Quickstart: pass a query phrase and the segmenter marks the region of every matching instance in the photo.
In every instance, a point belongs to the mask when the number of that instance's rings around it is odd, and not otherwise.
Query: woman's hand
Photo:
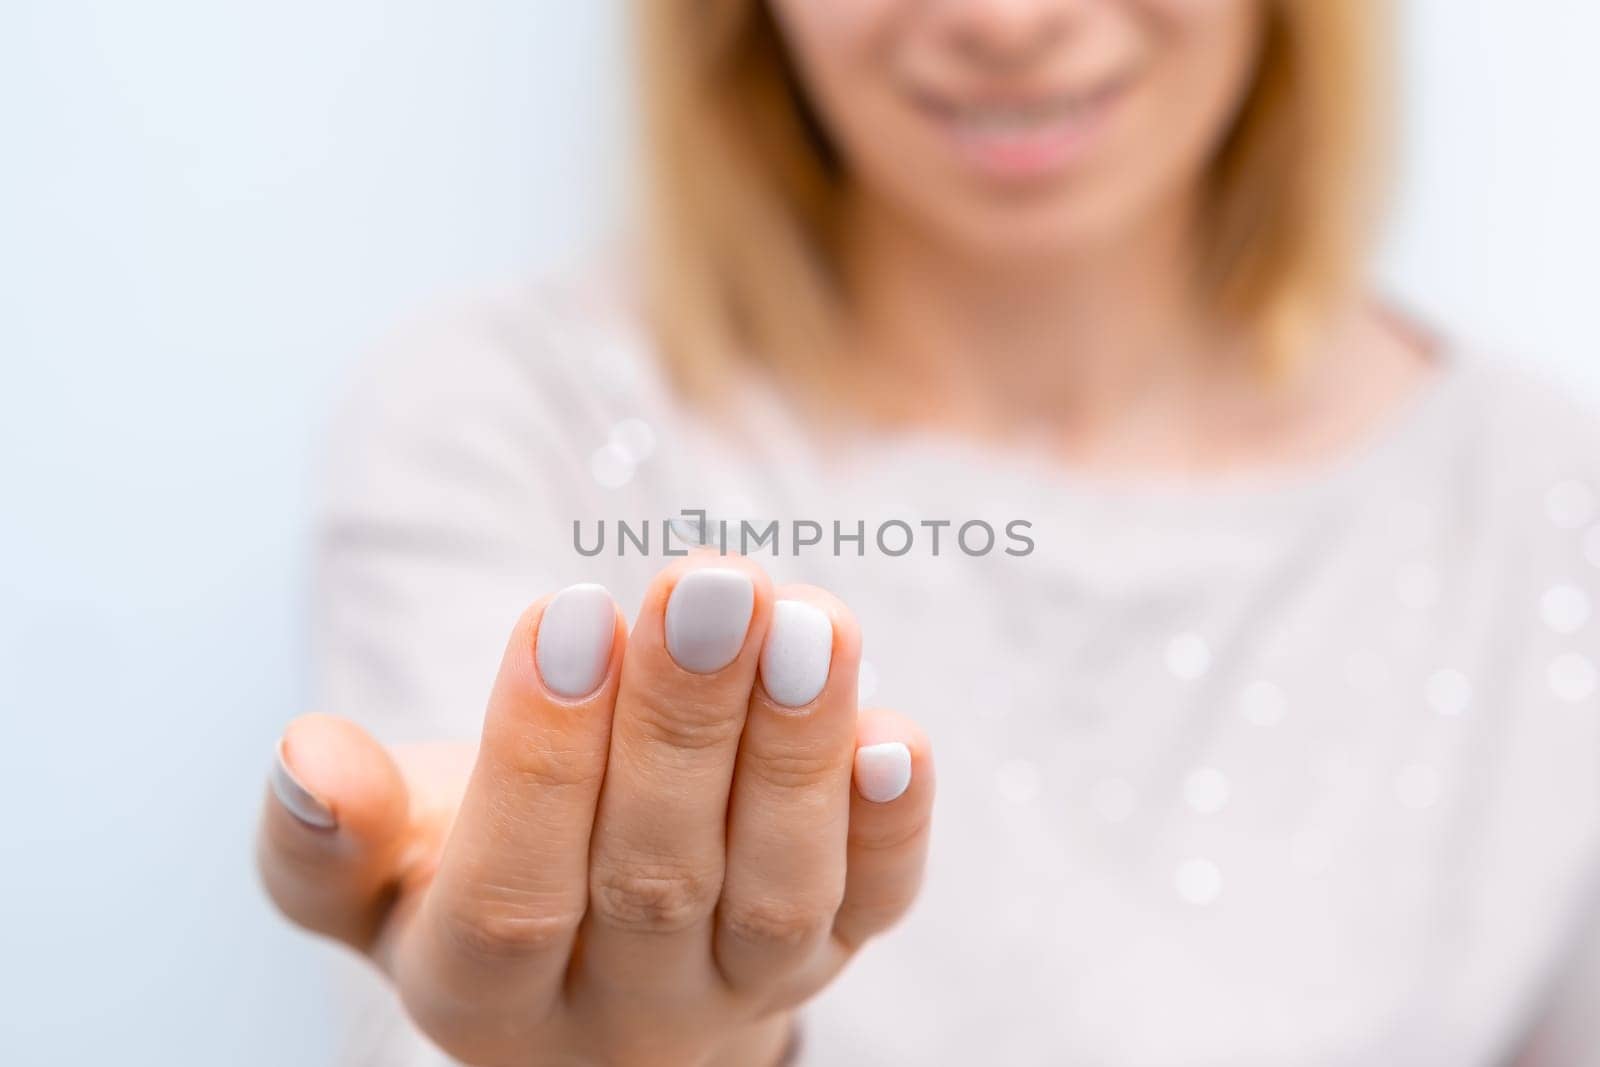
[[[291,920],[364,951],[388,974],[417,1024],[448,1053],[473,1064],[773,1064],[783,1056],[794,1008],[823,987],[866,939],[890,926],[910,905],[921,878],[934,790],[928,743],[910,722],[886,712],[856,713],[860,636],[850,612],[831,595],[809,586],[774,590],[760,568],[744,559],[709,557],[675,563],[652,582],[631,635],[605,591],[584,585],[532,605],[515,628],[494,686],[477,755],[441,747],[387,751],[349,722],[321,716],[302,717],[286,731],[260,836],[260,863],[268,891]]]

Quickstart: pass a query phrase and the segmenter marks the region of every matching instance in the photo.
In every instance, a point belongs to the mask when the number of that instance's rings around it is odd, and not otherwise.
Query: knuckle
[[[759,750],[752,746],[747,749],[748,769],[761,781],[782,790],[801,790],[828,784],[831,780],[841,777],[846,764],[830,753],[787,750]]]
[[[354,943],[363,924],[347,922],[347,915],[360,909],[339,906],[345,899],[341,894],[343,884],[336,868],[325,855],[312,856],[292,848],[281,848],[264,835],[257,846],[256,869],[260,883],[272,905],[288,921],[309,931],[335,936]]]
[[[550,745],[549,738],[540,736],[503,721],[490,724],[486,730],[485,748],[517,786],[539,791],[564,791],[592,786],[600,773],[596,758],[585,752]]]
[[[641,865],[622,867],[598,867],[591,879],[591,906],[597,918],[614,927],[640,932],[669,933],[688,929],[711,914],[720,891],[720,875],[681,867]]]
[[[873,904],[851,907],[849,915],[850,923],[842,930],[838,931],[841,938],[850,949],[856,950],[872,938],[880,936],[894,927],[905,917],[914,901],[914,887],[902,896],[895,896]]]
[[[641,734],[650,743],[693,752],[704,751],[726,746],[736,740],[743,727],[743,705],[702,696],[654,692],[645,695],[637,720]]]
[[[563,947],[573,935],[579,923],[579,916],[558,911],[528,911],[508,905],[479,903],[474,905],[449,909],[443,916],[441,925],[450,944],[470,958],[486,962],[516,961]]]
[[[811,902],[774,899],[756,899],[727,904],[721,910],[719,921],[726,934],[740,941],[772,947],[799,949],[818,941],[831,927],[835,908]]]
[[[853,849],[870,853],[895,851],[912,846],[922,839],[929,829],[929,819],[924,817],[903,822],[897,820],[878,824],[873,821],[863,825],[852,823],[848,837],[849,846]]]

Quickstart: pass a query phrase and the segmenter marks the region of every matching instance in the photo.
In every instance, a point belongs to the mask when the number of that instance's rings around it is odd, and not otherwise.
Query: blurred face
[[[1264,18],[1263,0],[769,0],[816,110],[860,190],[940,238],[988,256],[1060,254],[1083,250],[1126,236],[1156,213],[1191,200],[1249,85]]]

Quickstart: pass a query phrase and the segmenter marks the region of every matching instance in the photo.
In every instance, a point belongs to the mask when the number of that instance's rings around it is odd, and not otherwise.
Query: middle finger
[[[669,567],[651,583],[629,641],[614,719],[609,760],[595,824],[590,873],[590,910],[583,936],[584,972],[637,994],[680,992],[697,974],[710,979],[710,922],[723,879],[727,804],[737,751],[772,603],[771,583],[759,567],[742,558],[702,556]]]

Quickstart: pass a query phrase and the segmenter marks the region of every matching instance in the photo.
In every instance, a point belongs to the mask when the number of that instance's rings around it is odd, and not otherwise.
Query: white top
[[[660,523],[685,508],[782,522],[775,578],[826,585],[855,609],[865,634],[864,696],[917,717],[932,737],[941,776],[929,880],[911,919],[870,946],[806,1013],[806,1063],[834,1065],[1486,1065],[1511,1062],[1539,1031],[1543,1065],[1595,1063],[1600,1024],[1583,1031],[1600,957],[1576,951],[1592,924],[1591,882],[1600,856],[1600,620],[1600,450],[1592,417],[1507,367],[1451,349],[1442,373],[1377,435],[1337,463],[1281,478],[1134,487],[1087,482],[1035,455],[926,436],[861,435],[829,455],[769,399],[750,399],[753,428],[735,443],[671,397],[634,322],[600,291],[541,289],[504,294],[419,331],[367,368],[337,426],[319,554],[319,707],[363,719],[387,740],[474,736],[509,625],[531,599],[577,580],[605,582],[630,612],[660,565]],[[355,977],[349,1063],[439,1063],[376,980]],[[617,556],[615,521],[651,522],[651,556]],[[864,556],[833,556],[832,522],[865,523]],[[958,526],[990,522],[996,547],[972,556],[953,543]],[[793,554],[795,518],[823,523],[824,545]],[[574,519],[589,546],[604,519],[607,551],[591,559],[574,550]],[[949,520],[935,557],[924,520]],[[1033,551],[1005,534],[1020,519]]]

